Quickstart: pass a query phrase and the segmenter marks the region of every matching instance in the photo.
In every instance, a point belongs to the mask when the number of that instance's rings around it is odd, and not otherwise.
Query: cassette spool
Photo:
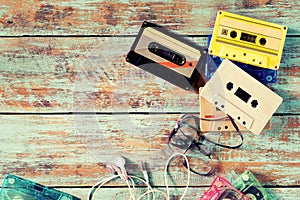
[[[222,111],[213,105],[205,99],[203,97],[199,96],[200,114],[200,123],[201,131],[207,132],[208,131],[214,132],[219,131],[234,131],[236,130],[233,125],[231,121],[228,117],[227,114]],[[245,131],[248,129],[243,126],[240,123],[236,122],[236,124],[241,131]],[[271,128],[271,123],[269,120],[268,122],[264,128],[265,129],[270,130]],[[199,94],[200,92],[202,88],[200,88],[199,90]]]
[[[283,99],[268,88],[245,72],[230,61],[225,59],[212,77],[201,90],[200,95],[201,96],[220,110],[229,115],[237,122],[249,130],[254,133],[260,133],[281,103]]]
[[[199,87],[205,86],[205,63],[207,53],[205,49],[199,46],[195,43],[186,39],[181,36],[152,23],[145,21],[142,26],[126,58],[128,62],[157,76],[169,82],[186,90],[191,90],[198,92]]]
[[[265,68],[258,67],[235,61],[231,61],[235,64],[253,77],[259,81],[264,84],[275,83],[277,80],[277,70],[273,70]],[[207,80],[209,80],[217,69],[224,59],[216,56],[214,56],[207,54],[208,57],[206,61],[205,76]],[[208,36],[208,44],[210,44],[211,36],[212,35]]]
[[[0,195],[1,200],[80,200],[80,199],[71,195],[42,185],[25,179],[19,177],[11,174],[8,174],[3,181],[1,190]]]
[[[270,194],[266,191],[257,179],[251,172],[247,170],[248,171],[243,172],[240,177],[239,177],[233,182],[233,186],[235,187],[242,192],[252,200],[272,200],[272,198]]]
[[[212,183],[208,191],[205,192],[200,198],[200,200],[226,200],[228,199],[233,200],[250,200],[250,199],[238,190],[232,186],[230,182],[227,181],[227,180],[220,176],[217,176]]]
[[[260,67],[276,70],[279,68],[281,58],[285,40],[287,31],[287,27],[272,23],[248,17],[221,11],[219,11],[217,16],[212,38],[209,49],[209,54],[224,58]]]

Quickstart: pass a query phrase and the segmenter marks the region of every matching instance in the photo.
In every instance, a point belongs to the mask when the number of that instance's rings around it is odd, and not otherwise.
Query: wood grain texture
[[[86,2],[78,0],[58,1],[47,2],[38,0],[30,1],[28,0],[16,3],[15,1],[1,0],[0,23],[0,35],[4,36],[21,35],[96,35],[135,34],[144,20],[152,21],[158,24],[164,25],[185,34],[210,34],[212,31],[217,11],[220,9],[276,23],[283,24],[289,27],[289,34],[299,34],[300,27],[298,10],[299,4],[299,0],[277,0],[273,1],[267,0],[233,0],[211,1],[179,0],[173,1],[167,0],[155,1],[157,0],[145,1],[99,1],[94,0]]]
[[[220,175],[232,181],[246,169],[252,171],[275,199],[283,199],[292,200],[300,198],[300,128],[299,79],[300,75],[299,38],[300,31],[299,14],[299,0],[228,0],[214,1],[182,0],[118,1],[88,0],[44,1],[34,0],[14,1],[0,0],[0,181],[9,172],[42,184],[48,185],[85,199],[89,188],[98,181],[109,176],[104,165],[111,162],[116,155],[124,155],[127,159],[126,167],[129,173],[142,177],[139,161],[146,161],[151,184],[161,189],[164,185],[164,164],[171,152],[167,145],[169,133],[182,113],[199,113],[198,95],[186,92],[126,62],[125,57],[143,21],[148,20],[185,35],[192,35],[191,39],[203,46],[207,44],[206,36],[212,33],[217,11],[220,9],[288,26],[288,34],[276,84],[270,88],[283,97],[284,101],[271,120],[272,128],[257,135],[248,132],[244,133],[245,142],[240,149],[234,150],[214,148],[213,160],[216,170],[214,175],[207,177],[192,175],[189,192],[186,199],[198,199],[209,186],[216,175]],[[175,200],[180,198],[187,176],[186,170],[182,165],[181,160],[174,160],[169,169],[171,192]],[[100,194],[101,199],[127,199],[129,195],[124,183],[118,181],[110,183]],[[237,144],[239,138],[233,133],[207,133],[206,137],[230,144]],[[207,159],[192,151],[189,156],[192,167],[198,170],[207,170]],[[139,192],[147,188],[140,186]]]
[[[0,151],[2,159],[0,179],[8,173],[12,173],[22,176],[30,177],[35,181],[50,185],[59,185],[63,186],[70,185],[89,185],[107,175],[104,164],[111,163],[116,154],[126,156],[128,162],[127,167],[129,173],[142,176],[139,164],[142,160],[147,162],[152,183],[156,186],[164,185],[163,172],[165,162],[172,153],[167,146],[168,136],[180,115],[120,115],[115,114],[111,115],[4,115],[0,116],[1,142]],[[239,174],[248,169],[257,174],[263,185],[274,186],[291,186],[298,185],[300,180],[299,133],[299,116],[278,116],[272,118],[273,129],[257,135],[248,132],[244,133],[245,142],[241,149],[231,150],[216,147],[213,163],[217,169],[216,173],[232,180],[235,173]],[[186,178],[186,171],[178,159],[170,169],[174,181],[171,185],[184,186]],[[238,137],[234,134],[225,134],[221,135],[216,134],[206,134],[207,137],[219,140],[221,142],[238,143]],[[207,170],[205,159],[199,159],[198,154],[191,152],[190,162],[195,169]],[[214,175],[206,178],[193,175],[190,186],[208,186],[212,180]]]
[[[108,38],[28,38],[24,38],[12,38],[0,39],[0,111],[5,112],[70,112],[74,111],[85,112],[199,112],[198,95],[182,90],[163,80],[126,62],[125,57],[135,37]],[[300,39],[292,37],[287,39],[280,68],[278,72],[277,83],[272,86],[273,90],[285,99],[277,113],[300,113],[299,95],[300,59],[298,54],[299,50],[298,44]],[[202,46],[206,46],[206,37],[194,37],[193,40]]]
[[[292,200],[299,199],[300,197],[300,193],[298,189],[292,188],[266,188],[266,191],[275,198],[273,199],[288,200]],[[129,194],[126,188],[102,188],[97,195],[100,199],[128,199]],[[207,187],[190,187],[188,190],[187,194],[184,199],[187,200],[192,200],[199,199],[202,194],[209,188]],[[82,199],[86,199],[87,193],[88,195],[88,190],[86,189],[72,189],[58,188],[58,189],[72,194],[82,198]],[[174,200],[175,199],[179,199],[183,192],[183,188],[178,188],[175,190],[171,187],[170,193]],[[144,188],[142,188],[137,192],[141,194],[144,190],[145,192],[147,190]],[[156,188],[163,191],[165,191],[165,188]]]

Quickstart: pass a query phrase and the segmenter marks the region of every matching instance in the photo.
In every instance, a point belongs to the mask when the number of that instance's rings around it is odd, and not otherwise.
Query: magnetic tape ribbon
[[[205,135],[199,133],[202,133],[201,128],[199,122],[200,118],[202,120],[208,120],[208,119],[204,119],[194,116],[195,115],[186,114],[181,117],[177,124],[177,127],[173,129],[170,135],[171,137],[169,137],[169,142],[170,142],[172,136],[176,134],[176,133],[180,127],[182,121],[186,118],[192,118],[197,126],[198,127],[194,127],[190,126],[192,128],[196,131],[198,136],[199,136],[198,140],[202,142],[205,140],[211,143],[224,148],[235,149],[236,149],[242,146],[244,138],[240,130],[233,119],[228,115],[227,115],[234,127],[236,131],[240,137],[241,141],[238,145],[234,145],[232,146],[218,143],[211,140],[206,137],[205,136]],[[209,119],[210,122],[211,121],[220,120],[226,118],[220,118],[216,119]],[[187,137],[189,137],[188,135]]]
[[[194,146],[197,147],[200,152],[211,160],[212,160],[211,155],[211,153],[208,153],[201,149],[201,145],[206,145],[202,142],[206,141],[217,146],[230,149],[236,149],[242,146],[244,139],[244,138],[241,132],[233,119],[228,115],[227,115],[234,127],[236,131],[240,137],[241,141],[238,145],[232,145],[234,146],[222,144],[215,142],[209,139],[203,135],[200,127],[199,120],[202,119],[193,115],[188,114],[184,115],[183,115],[177,123],[177,125],[171,132],[169,138],[168,144],[170,145],[172,137],[177,133],[180,128],[180,126],[184,119],[188,118],[192,118],[197,126],[198,127],[195,127],[188,125],[191,128],[195,130],[198,136],[198,141],[197,141],[193,138],[187,135],[186,135],[181,131],[182,135],[183,134],[189,139],[190,139],[191,143],[185,151],[184,153],[185,153]],[[204,173],[200,173],[190,168],[190,171],[198,175],[208,176],[212,174],[214,171],[214,167],[212,167],[208,172]],[[171,144],[177,147],[180,148],[183,146],[176,144],[173,143]],[[218,119],[212,119],[209,121],[221,120],[226,118],[220,118]],[[183,161],[184,166],[187,167],[187,165],[185,161]],[[206,120],[208,119],[203,119]]]

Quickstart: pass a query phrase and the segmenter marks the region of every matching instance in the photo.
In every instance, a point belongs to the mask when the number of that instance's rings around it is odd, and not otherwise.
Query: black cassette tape
[[[231,185],[231,183],[222,177],[221,176],[217,176],[212,183],[212,184],[208,191],[205,192],[200,198],[200,200],[250,200],[250,199],[238,190]]]
[[[242,192],[252,200],[272,200],[272,197],[268,193],[263,187],[257,179],[251,172],[247,170],[248,171],[243,172],[240,177],[233,182],[233,186],[240,190]]]
[[[11,174],[8,174],[3,181],[1,190],[0,195],[1,200],[80,200],[80,199],[71,195],[42,185],[22,178],[16,176]]]
[[[126,58],[128,62],[157,76],[169,82],[186,90],[192,90],[198,93],[199,87],[203,87],[206,81],[205,78],[205,66],[207,54],[206,50],[195,43],[181,36],[152,23],[144,21],[142,26]]]
[[[231,61],[237,66],[242,69],[257,80],[264,84],[275,83],[277,80],[277,70],[275,70],[264,68],[258,67],[251,65],[235,61]],[[214,56],[207,54],[208,58],[207,59],[205,72],[205,76],[207,80],[209,80],[217,69],[224,59],[216,56]],[[210,44],[211,36],[212,35],[208,36],[208,44]]]

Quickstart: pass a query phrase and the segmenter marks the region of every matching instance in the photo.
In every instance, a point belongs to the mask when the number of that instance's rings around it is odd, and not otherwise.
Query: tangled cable
[[[122,178],[120,179],[124,180],[128,188],[128,190],[130,194],[129,200],[139,200],[145,196],[146,195],[148,195],[148,200],[149,200],[151,195],[152,193],[153,199],[153,200],[157,199],[155,197],[155,193],[158,193],[162,195],[166,200],[170,200],[170,193],[167,173],[170,162],[176,157],[183,157],[185,161],[188,172],[187,177],[187,181],[185,189],[181,197],[180,196],[180,200],[182,200],[186,194],[189,186],[190,180],[190,167],[189,162],[186,156],[186,155],[179,153],[175,153],[171,156],[170,156],[166,163],[164,171],[164,176],[166,188],[166,193],[160,190],[155,189],[150,185],[148,176],[144,173],[144,179],[141,178],[136,176],[130,175],[128,175],[125,180],[124,177],[120,172],[118,175],[111,176],[96,183],[90,190],[87,197],[88,200],[95,200],[94,196],[99,190],[102,187],[109,182],[115,179]],[[135,179],[142,182],[143,183],[147,186],[147,191],[140,195],[141,196],[136,197],[136,194],[135,190],[136,188]]]

